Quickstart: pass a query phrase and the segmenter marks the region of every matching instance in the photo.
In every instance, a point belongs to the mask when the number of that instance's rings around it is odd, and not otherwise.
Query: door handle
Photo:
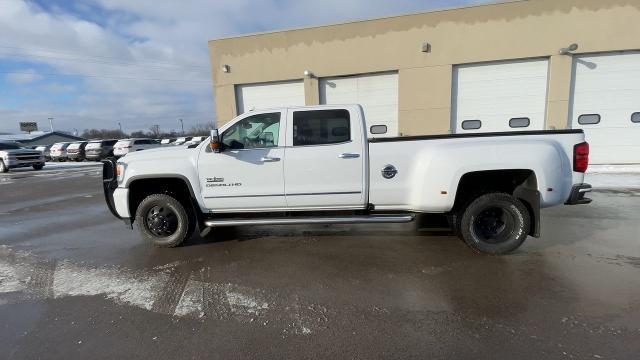
[[[347,159],[354,158],[358,158],[360,155],[361,154],[351,153],[343,153],[337,156],[340,158]]]
[[[262,157],[261,160],[263,162],[275,162],[280,161],[280,158],[276,157]]]

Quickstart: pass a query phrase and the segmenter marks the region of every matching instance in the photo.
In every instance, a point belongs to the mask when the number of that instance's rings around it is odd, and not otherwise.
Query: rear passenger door
[[[293,108],[288,111],[287,120],[287,146],[285,150],[285,160],[284,169],[286,202],[289,208],[307,208],[312,209],[335,208],[363,208],[366,204],[365,181],[365,157],[364,131],[358,114],[342,109],[297,110]]]

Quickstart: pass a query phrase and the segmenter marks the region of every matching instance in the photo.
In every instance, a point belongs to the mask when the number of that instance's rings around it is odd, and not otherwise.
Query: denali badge
[[[213,182],[223,182],[224,180],[224,178],[214,177],[212,178],[206,178],[206,181],[210,183]]]
[[[396,175],[398,171],[397,170],[393,165],[386,165],[382,170],[381,172],[383,177],[387,179],[391,179],[392,178]]]

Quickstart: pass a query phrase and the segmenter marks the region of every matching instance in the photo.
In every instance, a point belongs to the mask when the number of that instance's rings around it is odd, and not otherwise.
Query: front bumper
[[[577,184],[572,187],[569,199],[564,204],[569,205],[588,204],[592,202],[592,199],[585,197],[585,194],[592,191],[592,185],[584,183],[582,184]]]
[[[45,158],[40,158],[42,159],[26,160],[19,160],[11,159],[5,160],[5,164],[9,169],[13,168],[30,167],[34,165],[43,164],[45,163]]]

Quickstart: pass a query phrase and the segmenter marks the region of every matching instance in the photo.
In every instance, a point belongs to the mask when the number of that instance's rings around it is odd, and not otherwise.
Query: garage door
[[[375,135],[369,134],[370,137],[389,137],[398,135],[398,73],[387,73],[328,78],[320,79],[320,98],[321,104],[360,104],[363,108],[368,126],[375,125],[387,125],[387,133],[383,135]]]
[[[574,77],[572,85],[571,122],[571,127],[584,129],[587,139],[591,146],[590,162],[598,164],[611,164],[640,163],[640,53],[619,53],[590,56],[574,56]]]
[[[544,129],[547,89],[548,67],[548,59],[538,59],[504,62],[498,62],[456,66],[453,71],[452,108],[452,127],[456,133],[538,130]]]
[[[260,109],[276,107],[293,106],[298,106],[305,105],[305,100],[304,85],[302,80],[298,81],[278,82],[270,83],[239,85],[236,86],[236,98],[238,115],[253,109]]]

